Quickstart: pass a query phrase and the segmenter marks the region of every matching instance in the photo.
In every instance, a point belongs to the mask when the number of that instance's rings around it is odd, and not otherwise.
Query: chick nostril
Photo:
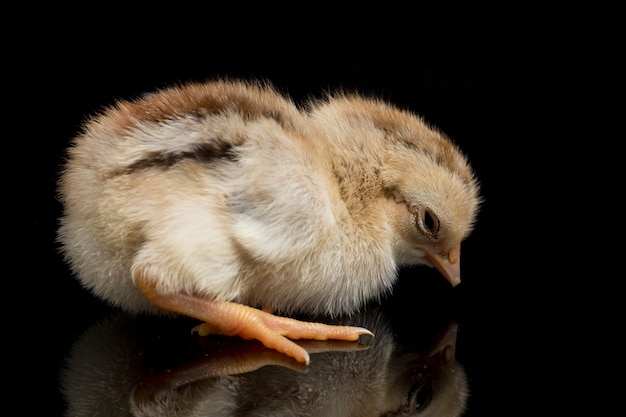
[[[449,251],[448,254],[448,259],[451,264],[454,264],[458,262],[460,258],[460,247],[457,246]]]

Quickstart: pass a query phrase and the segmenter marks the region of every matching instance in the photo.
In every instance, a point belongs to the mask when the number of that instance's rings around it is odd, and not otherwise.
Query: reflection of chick
[[[427,352],[416,351],[412,345],[398,345],[382,317],[371,311],[359,318],[377,334],[374,346],[368,350],[348,353],[326,352],[315,355],[306,375],[298,374],[281,367],[265,367],[254,372],[241,375],[237,380],[236,402],[230,412],[221,415],[307,416],[332,417],[384,417],[417,415],[422,416],[454,417],[461,415],[464,410],[468,390],[466,374],[454,357],[456,342],[456,325],[451,323],[439,340],[433,342]],[[420,329],[412,328],[415,333],[420,334]],[[210,404],[206,403],[205,408],[210,409]]]
[[[423,333],[420,327],[411,327],[412,338],[425,348],[415,349],[418,343],[398,342],[381,310],[370,310],[357,317],[377,334],[374,345],[365,350],[345,349],[349,345],[334,341],[299,341],[312,352],[314,360],[309,367],[256,342],[237,339],[180,337],[180,323],[153,319],[134,320],[124,315],[119,315],[94,326],[83,335],[73,348],[61,378],[63,392],[67,401],[67,416],[75,417],[92,415],[161,417],[190,416],[286,416],[301,415],[325,417],[338,416],[384,417],[413,415],[451,417],[462,415],[467,395],[467,379],[463,369],[455,360],[456,326],[452,323],[435,334]]]
[[[339,313],[355,311],[365,302],[391,289],[399,265],[424,264],[436,267],[454,286],[460,282],[460,245],[471,229],[479,203],[477,184],[466,161],[453,144],[413,115],[375,100],[341,94],[313,104],[306,112],[268,87],[250,83],[219,81],[168,89],[132,102],[121,102],[90,120],[71,146],[58,188],[65,208],[58,236],[67,260],[83,284],[99,296],[132,312],[166,310],[206,321],[198,330],[260,340],[265,345],[308,363],[308,353],[288,338],[355,340],[368,331],[359,327],[322,325],[275,316],[271,312]]]

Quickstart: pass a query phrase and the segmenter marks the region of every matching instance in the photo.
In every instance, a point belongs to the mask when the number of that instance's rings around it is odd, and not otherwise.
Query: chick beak
[[[458,285],[461,281],[460,276],[460,244],[457,244],[446,253],[439,253],[425,252],[425,257],[429,264],[437,269],[450,283],[454,287]]]

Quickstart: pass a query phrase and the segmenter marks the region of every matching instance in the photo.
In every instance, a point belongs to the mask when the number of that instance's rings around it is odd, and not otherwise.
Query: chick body
[[[300,108],[267,84],[227,80],[220,80],[168,88],[133,101],[122,101],[90,119],[70,147],[58,190],[64,209],[58,236],[66,258],[84,286],[100,297],[131,312],[167,310],[187,314],[175,305],[165,308],[149,296],[187,295],[199,300],[220,300],[287,313],[300,312],[333,314],[356,311],[365,302],[391,289],[400,265],[421,263],[438,267],[454,285],[458,282],[458,250],[462,239],[470,232],[479,203],[477,183],[464,156],[447,138],[429,127],[418,117],[377,100],[341,93],[308,103],[308,108]],[[152,289],[147,292],[137,281],[149,282]]]

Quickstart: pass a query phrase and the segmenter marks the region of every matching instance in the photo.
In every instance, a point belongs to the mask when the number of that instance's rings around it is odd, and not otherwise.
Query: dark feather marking
[[[216,162],[216,160],[223,160],[236,161],[236,155],[233,149],[233,144],[229,143],[221,143],[205,143],[197,145],[191,150],[178,152],[151,152],[141,159],[134,162],[122,170],[122,174],[130,174],[137,171],[152,168],[158,168],[167,169],[181,161],[191,159],[199,162],[208,163]]]

